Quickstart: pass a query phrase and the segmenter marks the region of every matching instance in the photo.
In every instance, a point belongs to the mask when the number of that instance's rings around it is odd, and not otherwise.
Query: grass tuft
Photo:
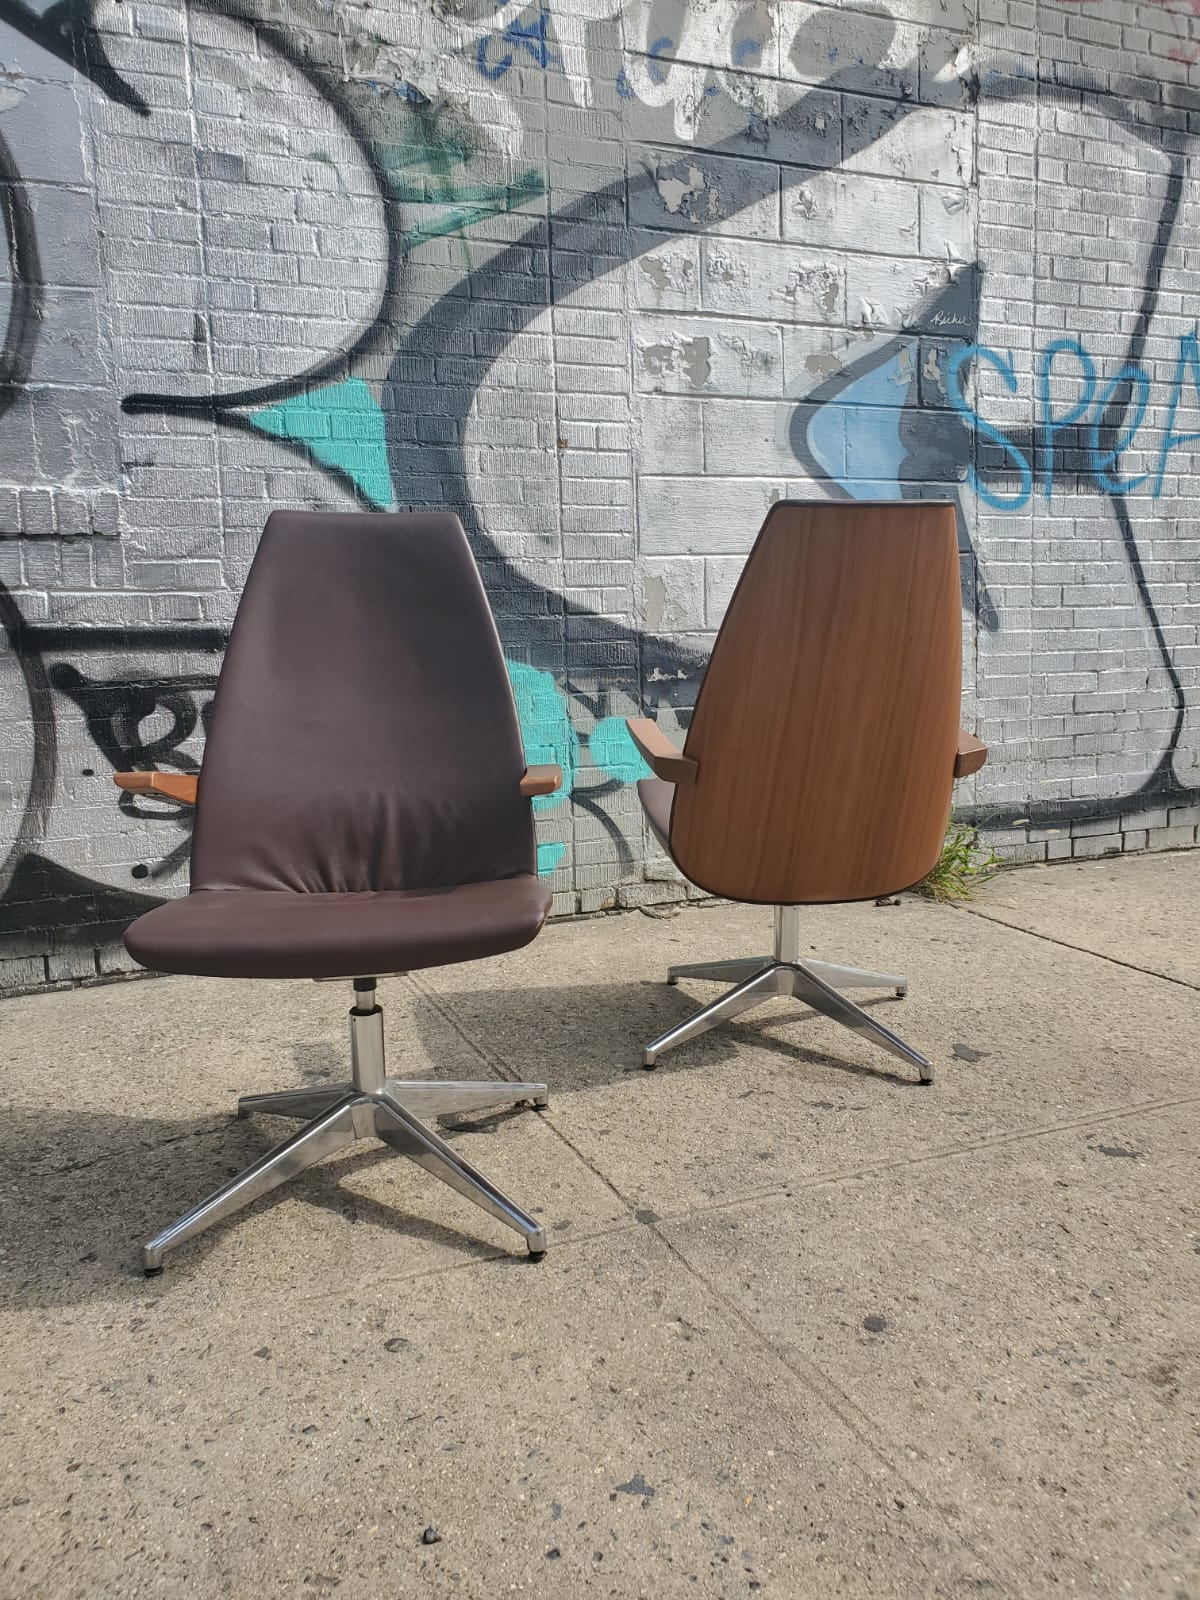
[[[1003,863],[994,851],[980,843],[978,830],[971,826],[951,823],[938,862],[922,882],[916,886],[915,892],[940,903],[952,903],[970,900],[981,886],[995,877]]]

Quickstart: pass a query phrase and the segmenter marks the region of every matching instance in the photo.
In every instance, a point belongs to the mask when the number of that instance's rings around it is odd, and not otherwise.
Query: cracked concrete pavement
[[[237,1094],[344,1076],[346,992],[339,986],[156,979],[0,1003],[5,1105],[1,1125],[0,1597],[164,1596],[575,1596],[954,1597],[1200,1599],[1200,1205],[1194,1041],[1200,1001],[1200,853],[1006,872],[965,912],[919,902],[806,910],[805,938],[823,958],[908,974],[909,997],[861,997],[937,1064],[931,1089],[863,1040],[792,1004],[776,1001],[639,1070],[641,1043],[717,992],[709,983],[662,984],[665,966],[768,949],[770,912],[721,905],[552,925],[526,952],[382,982],[391,1069],[406,1076],[545,1078],[551,1107],[451,1118],[453,1143],[548,1226],[545,1261],[527,1262],[520,1240],[407,1161],[360,1144],[175,1254],[156,1281],[138,1271],[139,1242],[285,1134],[286,1123],[231,1120]]]

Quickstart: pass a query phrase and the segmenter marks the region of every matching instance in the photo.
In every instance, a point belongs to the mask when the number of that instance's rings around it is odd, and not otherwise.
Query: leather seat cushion
[[[669,828],[671,811],[676,785],[657,778],[640,779],[637,784],[638,795],[651,828],[662,847],[669,852]]]
[[[305,978],[379,975],[485,958],[525,946],[540,932],[550,909],[551,893],[534,874],[440,889],[339,893],[213,889],[195,891],[144,914],[126,932],[129,954],[151,970],[207,976],[251,978]]]

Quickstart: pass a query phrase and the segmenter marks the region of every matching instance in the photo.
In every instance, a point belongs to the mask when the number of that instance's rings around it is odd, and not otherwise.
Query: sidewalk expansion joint
[[[1115,956],[1008,921],[975,907],[964,905],[961,909],[979,918],[1017,933],[1024,934],[1058,946],[1091,956],[1103,961],[1195,991],[1200,990],[1200,982],[1193,982]]]

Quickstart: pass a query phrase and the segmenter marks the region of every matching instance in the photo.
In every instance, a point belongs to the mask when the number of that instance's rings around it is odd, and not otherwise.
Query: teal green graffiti
[[[566,851],[566,844],[559,842],[538,843],[537,850],[537,871],[540,876],[550,876],[562,861]]]
[[[387,510],[393,502],[383,414],[374,396],[362,378],[353,378],[302,394],[248,416],[254,426],[269,435],[306,444],[316,462],[344,471],[377,507]]]
[[[580,762],[579,740],[571,723],[566,699],[550,673],[536,669],[525,663],[509,660],[506,664],[516,703],[523,740],[525,758],[527,765],[554,764],[562,768],[563,780],[561,788],[554,795],[535,797],[532,803],[535,813],[547,811],[564,803],[572,790]]]
[[[410,248],[423,241],[461,232],[472,224],[502,212],[515,209],[529,199],[539,197],[544,191],[544,185],[539,175],[531,168],[508,186],[472,185],[458,190],[454,202],[426,199],[422,204],[439,205],[443,208],[404,232],[404,241]]]
[[[571,792],[580,761],[579,740],[571,723],[567,701],[549,672],[540,671],[525,663],[506,660],[521,729],[526,765],[551,764],[561,767],[563,778],[561,789],[552,795],[536,797],[531,801],[535,814],[563,804]],[[563,842],[551,841],[537,845],[537,868],[539,875],[548,876],[563,862],[567,847]]]
[[[598,722],[588,740],[588,751],[595,765],[611,777],[623,783],[633,783],[653,775],[630,738],[624,717],[607,717]]]
[[[410,248],[424,241],[462,232],[474,223],[515,208],[546,193],[544,179],[531,167],[506,184],[461,181],[455,174],[472,160],[476,152],[459,131],[442,132],[429,115],[417,112],[408,120],[409,140],[403,144],[385,144],[378,147],[379,158],[389,178],[393,197],[399,202],[431,209],[404,233],[405,244]]]

